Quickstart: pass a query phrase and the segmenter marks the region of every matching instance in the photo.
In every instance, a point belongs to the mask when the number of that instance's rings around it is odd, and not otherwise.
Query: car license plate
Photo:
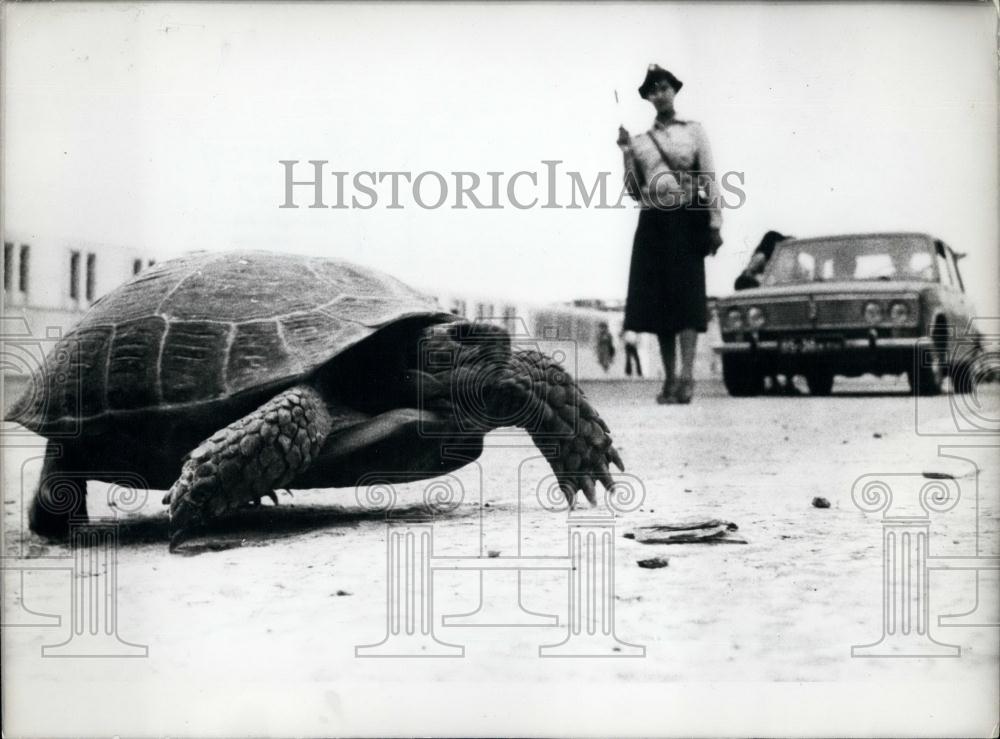
[[[779,352],[787,354],[807,354],[839,350],[843,348],[843,340],[835,338],[818,339],[814,338],[795,338],[780,340],[778,346]]]

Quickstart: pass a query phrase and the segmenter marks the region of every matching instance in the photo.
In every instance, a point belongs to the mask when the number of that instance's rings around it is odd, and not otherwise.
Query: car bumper
[[[730,341],[714,348],[721,356],[723,362],[750,362],[759,372],[793,374],[822,370],[849,376],[857,376],[867,373],[880,375],[901,373],[913,370],[920,347],[931,345],[927,337],[868,337],[839,339],[797,336],[784,339]]]
[[[927,338],[879,338],[871,337],[858,339],[847,339],[840,343],[834,348],[818,350],[816,353],[834,354],[844,352],[880,350],[900,350],[911,352],[918,346],[929,342]],[[776,340],[768,340],[752,341],[729,342],[713,347],[716,353],[723,354],[780,353],[780,342]],[[789,353],[788,356],[796,356],[798,353]]]

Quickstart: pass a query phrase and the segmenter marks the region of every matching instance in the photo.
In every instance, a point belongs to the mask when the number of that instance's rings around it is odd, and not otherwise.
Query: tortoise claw
[[[621,472],[625,472],[625,467],[623,462],[617,450],[613,447],[611,447],[608,452],[609,456],[611,460]]]
[[[171,536],[169,546],[169,553],[176,553],[181,544],[182,544],[189,539],[192,533],[192,528],[183,528],[175,531]]]
[[[180,545],[191,538],[204,524],[199,509],[194,506],[187,497],[177,494],[176,490],[172,488],[171,492],[176,508],[170,511],[169,532],[170,536],[169,551],[175,553]]]
[[[567,480],[560,480],[559,483],[560,488],[567,500],[570,510],[575,508],[576,493],[573,484]]]
[[[596,478],[603,486],[606,490],[610,491],[614,485],[614,481],[608,468],[604,462],[599,462],[597,465],[597,469],[595,473]]]
[[[596,504],[596,488],[594,480],[590,476],[584,475],[581,481],[581,487],[587,499],[592,506]]]

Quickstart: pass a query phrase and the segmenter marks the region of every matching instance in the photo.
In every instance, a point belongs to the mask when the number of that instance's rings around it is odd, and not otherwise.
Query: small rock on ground
[[[642,568],[653,569],[667,567],[669,563],[668,559],[660,557],[654,557],[649,559],[637,560],[637,565]]]

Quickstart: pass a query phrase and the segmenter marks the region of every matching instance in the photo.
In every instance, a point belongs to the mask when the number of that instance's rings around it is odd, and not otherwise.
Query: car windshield
[[[856,237],[809,241],[789,241],[778,245],[766,267],[761,284],[766,285],[796,284],[810,282],[865,280],[907,280],[932,281],[936,279],[933,250],[930,241],[919,237],[902,235]]]

